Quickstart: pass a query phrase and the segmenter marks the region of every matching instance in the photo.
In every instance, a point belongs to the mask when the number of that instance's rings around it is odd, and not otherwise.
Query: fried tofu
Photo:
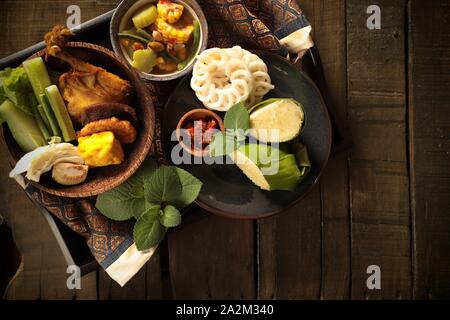
[[[109,131],[113,132],[115,137],[119,140],[121,144],[128,144],[133,143],[136,139],[137,134],[136,130],[130,122],[126,120],[120,120],[115,117],[93,121],[89,123],[80,130],[77,134],[78,138],[91,135],[95,133]]]

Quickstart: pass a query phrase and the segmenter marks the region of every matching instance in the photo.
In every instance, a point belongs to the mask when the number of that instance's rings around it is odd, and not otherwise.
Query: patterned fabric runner
[[[286,38],[302,29],[310,28],[309,23],[303,15],[296,0],[198,0],[208,21],[209,35],[208,47],[230,47],[238,44],[247,49],[255,49],[271,51],[286,56],[289,52],[294,53],[289,46],[283,45],[281,39]],[[28,184],[26,192],[34,199],[71,229],[85,238],[95,258],[104,269],[108,268],[133,245],[132,234],[132,221],[122,222],[112,221],[103,216],[94,206],[95,198],[73,199],[60,197],[48,194]],[[172,81],[163,83],[147,83],[157,112],[156,134],[159,138],[161,129],[160,117],[161,111],[170,94],[179,81]],[[119,284],[124,285],[140,267],[132,273],[126,276],[110,274]],[[158,155],[158,160],[162,161],[162,148],[161,141],[158,137],[154,144],[154,154]]]

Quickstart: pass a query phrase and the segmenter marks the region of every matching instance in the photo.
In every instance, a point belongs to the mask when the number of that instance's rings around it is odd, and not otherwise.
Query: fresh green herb
[[[220,157],[229,154],[238,148],[245,139],[246,134],[250,126],[249,115],[248,111],[242,103],[238,103],[229,109],[226,113],[224,119],[224,125],[226,132],[219,132],[214,135],[211,144],[209,145],[210,155],[213,157]]]
[[[147,201],[151,203],[163,202],[164,203],[174,203],[177,199],[182,190],[182,186],[178,175],[174,168],[166,166],[162,166],[152,175],[151,179],[145,180],[144,187],[144,196]]]
[[[150,159],[143,163],[141,167],[127,182],[116,188],[97,197],[96,206],[102,214],[111,219],[121,221],[133,218],[137,220],[133,230],[134,240],[138,250],[147,250],[161,242],[168,228],[178,226],[181,222],[181,215],[179,211],[193,202],[199,194],[202,184],[199,180],[183,169],[170,166],[162,166],[158,168],[154,160]]]
[[[224,120],[224,125],[226,129],[234,130],[238,131],[239,130],[244,130],[244,131],[249,129],[249,114],[247,110],[242,103],[238,103],[229,109],[225,115]]]
[[[168,227],[173,227],[178,226],[181,222],[181,215],[177,208],[173,207],[175,206],[168,205],[164,208],[163,213],[160,217],[160,221],[163,226]]]
[[[161,210],[159,206],[152,207],[143,214],[141,216],[137,221],[134,227],[133,234],[134,240],[138,249],[142,251],[147,250],[161,242],[167,230],[167,228],[162,225],[159,220]]]

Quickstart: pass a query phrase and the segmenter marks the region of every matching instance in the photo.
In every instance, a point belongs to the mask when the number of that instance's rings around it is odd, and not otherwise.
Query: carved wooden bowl
[[[71,186],[59,185],[51,179],[51,172],[42,175],[39,183],[31,182],[35,186],[42,190],[55,195],[74,198],[94,196],[107,191],[125,182],[140,166],[149,152],[154,137],[155,119],[154,107],[148,90],[136,72],[127,66],[126,62],[107,49],[93,44],[78,42],[70,42],[65,46],[72,54],[82,60],[103,68],[110,72],[130,81],[134,91],[132,95],[130,105],[135,108],[139,121],[137,140],[131,145],[124,145],[125,159],[122,164],[98,168],[90,168],[86,182],[79,185]],[[5,124],[0,132],[3,143],[9,152],[12,167],[24,154],[13,138],[7,126]],[[68,65],[53,57],[49,57],[46,63],[48,70],[69,71]],[[31,57],[45,56],[45,50],[41,50]]]

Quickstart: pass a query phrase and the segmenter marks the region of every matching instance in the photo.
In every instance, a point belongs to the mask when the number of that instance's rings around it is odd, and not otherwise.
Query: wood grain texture
[[[431,1],[427,2],[411,1],[410,5],[409,72],[409,133],[411,185],[412,196],[411,203],[413,215],[415,250],[414,255],[414,296],[418,299],[450,299],[450,148],[450,63],[448,57],[450,53],[450,3],[442,1]]]
[[[322,220],[322,278],[321,299],[345,299],[349,297],[350,291],[350,222],[348,188],[348,151],[346,150],[332,156],[320,181]],[[346,48],[345,42],[346,36],[346,1],[336,1],[312,0],[303,2],[304,12],[313,25],[313,31],[314,41],[320,53],[325,74],[329,97],[328,106],[339,119],[346,119],[347,103],[347,94],[346,79],[347,75]],[[346,126],[345,122],[341,125]]]
[[[254,269],[255,263],[254,254],[254,223],[250,221],[245,221],[226,219],[211,215],[193,224],[188,225],[170,234],[168,240],[170,269],[173,297],[177,299],[255,299],[255,276]]]
[[[381,30],[369,30],[366,26],[366,20],[369,15],[365,14],[367,8],[373,2],[365,0],[347,0],[348,119],[353,143],[349,167],[350,171],[351,239],[352,251],[352,284],[351,297],[355,299],[387,298],[391,299],[402,298],[406,299],[411,298],[411,253],[410,240],[409,181],[407,163],[406,130],[406,96],[405,35],[404,31],[406,2],[401,0],[391,1],[379,1],[382,15]],[[368,290],[366,283],[368,276],[366,270],[372,264],[381,267],[381,290]]]
[[[53,25],[60,24],[65,25],[68,15],[66,12],[68,6],[76,4],[80,7],[81,15],[81,22],[84,22],[110,10],[116,7],[120,0],[79,0],[75,1],[67,0],[37,0],[33,1],[27,0],[5,0],[0,2],[0,20],[4,26],[0,30],[0,34],[2,41],[0,45],[0,57],[3,57],[32,45],[42,40],[44,34],[50,30]]]
[[[347,155],[345,152],[330,161],[321,181],[320,186],[294,208],[277,217],[259,222],[259,297],[268,299],[277,298],[309,298],[342,299],[348,297],[350,281],[350,240],[349,223]],[[346,106],[345,1],[330,2],[314,0],[301,1],[303,11],[313,25],[314,40],[320,51],[328,82],[332,106],[342,118],[345,116]]]
[[[258,225],[259,251],[259,298],[264,299],[319,299],[321,289],[321,226],[320,203],[320,186],[315,186],[306,197],[293,207],[275,217],[262,220]]]

